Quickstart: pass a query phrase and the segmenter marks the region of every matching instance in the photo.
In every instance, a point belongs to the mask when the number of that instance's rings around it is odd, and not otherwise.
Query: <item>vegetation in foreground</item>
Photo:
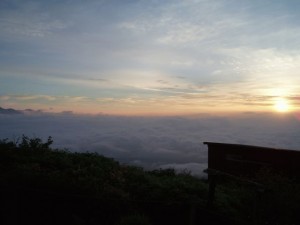
[[[207,210],[206,205],[208,193],[208,185],[206,181],[192,176],[187,172],[177,173],[172,169],[146,171],[138,167],[123,165],[113,159],[102,156],[95,153],[72,153],[66,150],[57,150],[50,147],[53,142],[51,137],[45,142],[38,138],[30,138],[23,136],[20,142],[13,142],[6,139],[0,141],[0,186],[3,211],[2,224],[27,224],[30,220],[30,224],[132,224],[200,224],[205,221],[205,224],[218,224],[226,222],[233,224],[296,224],[299,218],[300,185],[270,173],[263,173],[258,176],[265,188],[261,191],[237,181],[223,179],[219,181],[216,191],[216,197],[213,208]]]

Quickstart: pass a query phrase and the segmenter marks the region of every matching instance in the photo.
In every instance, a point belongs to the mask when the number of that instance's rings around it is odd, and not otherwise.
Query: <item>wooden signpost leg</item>
[[[209,175],[209,186],[208,201],[208,208],[211,208],[212,207],[215,196],[216,180],[216,175]]]

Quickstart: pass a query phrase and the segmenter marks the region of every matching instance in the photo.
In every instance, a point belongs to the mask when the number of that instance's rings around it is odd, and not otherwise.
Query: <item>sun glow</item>
[[[285,99],[280,99],[276,100],[276,101],[274,105],[275,110],[278,112],[287,112],[291,109],[290,108],[288,101]]]

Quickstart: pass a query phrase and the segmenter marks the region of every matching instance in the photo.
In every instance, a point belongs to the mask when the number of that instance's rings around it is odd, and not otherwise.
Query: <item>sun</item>
[[[287,112],[291,109],[290,108],[288,101],[285,99],[280,99],[276,100],[276,101],[274,105],[275,110],[278,112]]]

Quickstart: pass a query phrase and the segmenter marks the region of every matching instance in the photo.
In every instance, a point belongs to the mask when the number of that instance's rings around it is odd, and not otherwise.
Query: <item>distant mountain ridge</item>
[[[0,114],[13,115],[19,114],[23,114],[23,112],[19,110],[17,110],[10,108],[7,109],[0,107]]]

